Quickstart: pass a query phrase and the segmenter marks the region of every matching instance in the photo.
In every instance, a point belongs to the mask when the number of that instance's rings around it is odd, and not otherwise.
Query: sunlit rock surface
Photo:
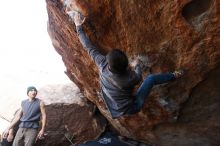
[[[39,89],[38,94],[37,96],[43,100],[46,105],[62,103],[60,104],[73,104],[73,103],[81,105],[85,104],[84,98],[85,98],[80,91],[74,84],[70,83],[71,84],[60,84],[48,85],[43,87]]]
[[[74,24],[65,12],[67,0],[58,1],[52,0],[46,0],[49,18],[48,25],[48,31],[54,46],[57,51],[62,57],[67,69],[66,73],[69,77],[83,92],[86,97],[95,104],[96,104],[101,112],[108,120],[118,132],[125,136],[163,146],[187,146],[192,145],[217,146],[220,142],[220,121],[219,116],[213,116],[220,114],[220,92],[219,88],[220,84],[219,76],[220,64],[220,1],[216,0],[178,0],[174,1],[166,0],[149,1],[139,0],[89,0],[77,2],[79,10],[84,14],[88,14],[88,18],[84,26],[86,32],[91,40],[104,54],[113,48],[119,48],[127,53],[130,59],[137,55],[141,55],[147,57],[147,62],[152,68],[153,73],[172,71],[179,68],[187,69],[187,74],[182,78],[172,83],[155,87],[152,92],[148,101],[141,112],[135,115],[128,117],[123,117],[116,120],[112,120],[102,100],[101,102],[99,96],[100,91],[99,86],[98,70],[80,43],[76,33]]]
[[[96,112],[96,107],[83,96],[75,85],[71,84],[64,85],[49,85],[39,89],[38,96],[40,98],[45,102],[46,106],[47,119],[45,140],[40,142],[44,143],[39,145],[61,146],[66,146],[72,143],[78,143],[94,139],[100,136],[101,133],[105,130],[106,124],[106,120],[101,114]]]

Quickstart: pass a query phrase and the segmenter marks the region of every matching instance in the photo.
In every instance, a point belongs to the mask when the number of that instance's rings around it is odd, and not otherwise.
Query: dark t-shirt
[[[28,100],[30,99],[23,100],[21,104],[23,114],[20,120],[21,121],[19,127],[22,128],[32,128],[37,129],[39,127],[39,123],[41,115],[40,106],[40,99],[36,98],[34,100],[30,101]]]

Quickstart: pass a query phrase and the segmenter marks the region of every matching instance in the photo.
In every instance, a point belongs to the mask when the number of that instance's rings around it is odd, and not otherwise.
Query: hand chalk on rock
[[[80,18],[83,19],[84,19],[85,16],[80,13],[80,12],[73,10],[69,11],[67,13],[71,19],[74,19],[74,17],[78,12],[80,14]]]
[[[75,11],[78,12],[83,16],[88,18],[88,17],[90,13],[90,8],[89,3],[85,0],[64,0],[63,3],[66,8],[66,11],[67,13],[71,13],[71,11]],[[74,14],[73,15],[74,17]]]

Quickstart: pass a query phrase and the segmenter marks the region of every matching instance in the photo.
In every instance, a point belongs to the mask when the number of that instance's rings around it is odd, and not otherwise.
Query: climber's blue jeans
[[[141,85],[138,89],[135,95],[135,99],[134,104],[128,112],[128,114],[133,114],[139,112],[143,106],[146,99],[147,99],[150,92],[153,86],[156,85],[166,83],[170,81],[171,81],[175,80],[175,76],[171,73],[162,73],[158,74],[151,74],[147,76]]]

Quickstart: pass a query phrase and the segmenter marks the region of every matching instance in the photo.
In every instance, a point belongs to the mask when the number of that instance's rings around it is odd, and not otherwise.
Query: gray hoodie
[[[94,46],[93,45],[85,34],[81,26],[77,26],[76,29],[79,36],[80,41],[89,54],[92,58],[98,67],[99,68],[99,72],[101,88],[102,97],[104,100],[110,113],[111,113],[112,118],[116,118],[122,115],[126,114],[126,113],[133,104],[135,96],[132,93],[133,90],[135,85],[136,85],[140,82],[142,78],[142,74],[140,66],[138,64],[135,68],[134,71],[130,70],[129,70],[124,74],[122,75],[111,72],[108,67],[108,63],[105,55],[101,54],[98,49]]]

